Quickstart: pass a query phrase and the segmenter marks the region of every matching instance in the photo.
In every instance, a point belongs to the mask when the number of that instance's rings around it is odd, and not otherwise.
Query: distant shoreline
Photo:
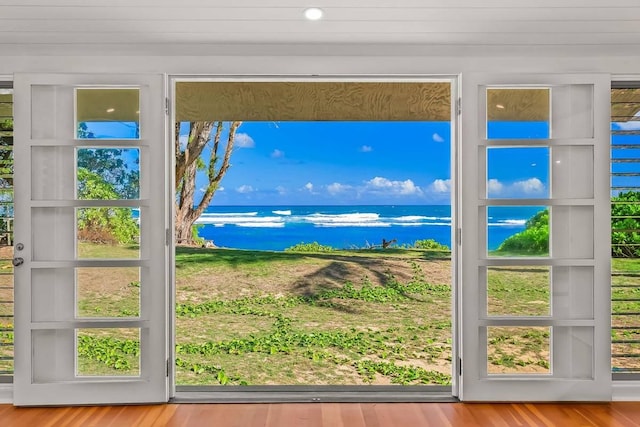
[[[359,249],[381,244],[383,239],[390,240],[395,239],[398,246],[412,246],[416,240],[432,239],[451,248],[451,205],[229,205],[225,206],[210,206],[196,222],[199,227],[199,236],[221,247],[254,250],[271,250],[280,251],[297,244],[315,242],[338,249]],[[537,207],[509,207],[490,216],[489,250],[494,250],[509,236],[523,230],[527,219],[537,211]]]

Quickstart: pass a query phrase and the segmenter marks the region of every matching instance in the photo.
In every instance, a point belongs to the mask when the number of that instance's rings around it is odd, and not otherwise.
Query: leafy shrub
[[[333,247],[326,245],[322,245],[317,242],[307,243],[302,242],[290,247],[283,250],[286,252],[322,252],[326,253],[336,251]]]
[[[2,119],[4,120],[0,120],[0,130],[5,131],[12,131],[14,126],[14,123],[12,119]]]
[[[612,247],[611,252],[612,257],[626,257],[631,258],[640,257],[640,231],[635,231],[640,229],[640,192],[634,191],[623,192],[612,198],[611,211],[611,225],[612,229],[611,238]],[[548,254],[549,230],[549,210],[539,212],[527,221],[525,230],[510,237],[501,244],[497,251],[504,252],[527,254]]]
[[[507,238],[498,248],[496,252],[505,252],[529,255],[541,255],[548,254],[549,250],[549,211],[546,209],[537,213],[527,221],[524,230]]]
[[[640,246],[635,246],[640,244],[640,232],[636,231],[615,231],[618,230],[636,230],[640,229],[640,201],[640,192],[634,191],[623,192],[612,198],[611,212],[612,222],[612,233],[611,237],[612,245],[612,257],[640,257]]]
[[[79,236],[81,240],[103,243],[135,243],[139,234],[138,225],[131,215],[131,209],[127,208],[83,208],[78,210],[78,220]],[[84,168],[78,168],[78,198],[85,200],[113,200],[121,198],[111,184],[107,182],[99,175]]]
[[[440,250],[447,251],[451,249],[446,245],[441,244],[433,239],[423,239],[421,240],[415,240],[413,247],[417,249],[432,250]]]

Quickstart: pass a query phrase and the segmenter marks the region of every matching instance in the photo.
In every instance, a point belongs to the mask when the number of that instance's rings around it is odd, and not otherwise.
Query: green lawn
[[[451,384],[451,265],[447,253],[404,249],[306,253],[187,248],[178,247],[176,254],[176,366],[176,384],[248,384],[252,385],[299,384]],[[492,267],[488,269],[487,310],[490,315],[547,315],[550,309],[549,267]],[[494,327],[488,329],[488,372],[493,373],[550,373],[550,328]],[[140,289],[136,269],[80,269],[78,310],[82,316],[135,316],[138,312]],[[119,330],[84,330],[79,334],[78,369],[82,375],[136,375],[139,368],[139,332],[133,329]],[[109,247],[82,244],[81,249],[87,257],[104,256],[115,248],[123,258],[138,253],[135,247]],[[640,311],[639,302],[614,302],[614,311]],[[640,271],[640,262],[614,259],[614,267]],[[638,288],[613,288],[613,298],[635,296]],[[639,276],[614,276],[614,283],[640,283]],[[614,338],[639,337],[640,331],[631,329],[614,333]],[[11,332],[2,332],[0,340],[9,341]]]

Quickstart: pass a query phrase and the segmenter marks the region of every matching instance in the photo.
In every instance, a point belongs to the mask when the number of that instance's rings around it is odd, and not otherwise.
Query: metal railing
[[[14,215],[13,194],[13,95],[11,84],[0,82],[0,382],[11,382],[13,377],[13,313],[14,309],[13,292],[13,267],[11,261],[13,257],[13,219]]]
[[[612,288],[612,346],[611,350],[613,379],[640,379],[640,85],[626,84],[612,86],[611,125],[611,159],[612,261],[611,282]]]

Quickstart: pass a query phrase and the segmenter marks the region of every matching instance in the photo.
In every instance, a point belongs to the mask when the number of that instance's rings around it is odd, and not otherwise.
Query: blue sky
[[[238,130],[236,137],[236,145],[231,161],[232,165],[222,182],[222,188],[214,197],[213,203],[219,205],[338,205],[413,204],[448,204],[450,196],[450,126],[448,122],[244,122]],[[202,188],[206,182],[203,176],[197,184]]]
[[[213,205],[282,205],[295,204],[375,205],[450,204],[450,124],[446,122],[246,122],[239,128],[231,167],[222,183],[222,190],[215,195]],[[500,148],[490,150],[488,157],[488,192],[490,197],[529,197],[538,198],[548,197],[549,153],[548,148]],[[545,138],[548,134],[548,123],[497,123],[489,127],[489,136],[493,138]],[[203,176],[198,184],[204,188],[205,180]]]
[[[450,204],[450,122],[244,122],[238,130],[230,168],[212,202],[217,205],[400,205]],[[487,155],[487,189],[489,197],[504,198],[545,198],[549,196],[549,149],[542,147],[503,147],[489,149]],[[549,133],[548,123],[538,122],[518,123],[494,122],[489,124],[489,138],[547,138]],[[90,129],[100,138],[112,137],[127,138],[135,137],[130,124],[112,123],[90,123]],[[201,172],[197,184],[201,195],[206,184],[206,177]],[[189,127],[183,123],[180,142],[185,143]]]

